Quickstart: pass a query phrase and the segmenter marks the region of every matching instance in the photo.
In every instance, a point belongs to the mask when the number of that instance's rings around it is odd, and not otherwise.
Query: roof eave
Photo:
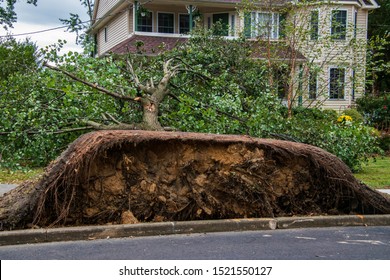
[[[129,2],[125,0],[121,0],[115,5],[105,14],[103,18],[97,18],[97,12],[98,6],[94,11],[93,22],[94,22],[90,28],[87,31],[88,34],[92,34],[97,33],[97,29],[98,30],[105,25],[114,17],[121,11],[127,7],[125,6],[130,6],[134,5],[132,3],[129,5]],[[99,4],[99,1],[96,2]]]

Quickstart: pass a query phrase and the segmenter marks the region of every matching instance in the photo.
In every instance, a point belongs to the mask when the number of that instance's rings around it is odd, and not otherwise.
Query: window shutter
[[[251,36],[251,13],[247,12],[244,15],[244,33],[245,37],[250,38]]]
[[[280,13],[279,16],[279,36],[280,38],[284,38],[286,35],[286,27],[287,13]]]

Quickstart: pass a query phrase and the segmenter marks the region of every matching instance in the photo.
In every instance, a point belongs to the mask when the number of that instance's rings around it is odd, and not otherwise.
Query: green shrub
[[[373,128],[354,122],[337,122],[337,115],[330,112],[324,112],[322,117],[318,115],[318,109],[307,109],[300,112],[302,113],[296,113],[292,119],[286,119],[280,132],[286,134],[300,142],[313,145],[322,148],[327,151],[336,155],[348,165],[353,171],[357,171],[361,169],[363,163],[367,161],[369,157],[373,154],[382,152],[378,145],[378,136],[373,132]]]
[[[370,125],[375,127],[380,130],[390,130],[390,94],[382,96],[378,97],[366,96],[357,100],[358,110],[364,117],[366,123]]]
[[[390,151],[390,132],[382,132],[379,138],[379,145],[381,149],[387,152]]]
[[[358,123],[363,123],[364,121],[364,119],[361,113],[360,113],[355,109],[345,109],[342,114],[345,115],[352,117],[352,121]]]

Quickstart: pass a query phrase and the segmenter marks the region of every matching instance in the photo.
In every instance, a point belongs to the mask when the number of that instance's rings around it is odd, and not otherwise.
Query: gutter
[[[133,6],[133,4],[125,0],[121,0],[123,1],[120,1],[109,10],[103,17],[98,19],[94,19],[95,23],[85,32],[88,34],[92,34],[96,33],[95,31],[99,29],[107,23],[114,17],[120,13],[123,12]]]

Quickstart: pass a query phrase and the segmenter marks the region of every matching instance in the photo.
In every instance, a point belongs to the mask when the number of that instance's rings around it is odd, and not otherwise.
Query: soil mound
[[[356,180],[347,166],[335,156],[321,149],[303,144],[277,140],[260,139],[243,136],[169,132],[132,131],[100,131],[83,135],[71,145],[59,158],[48,167],[44,176],[37,182],[27,182],[0,199],[0,217],[5,229],[22,228],[32,224],[39,226],[153,222],[160,221],[266,217],[301,215],[352,214],[390,214],[390,200]]]

